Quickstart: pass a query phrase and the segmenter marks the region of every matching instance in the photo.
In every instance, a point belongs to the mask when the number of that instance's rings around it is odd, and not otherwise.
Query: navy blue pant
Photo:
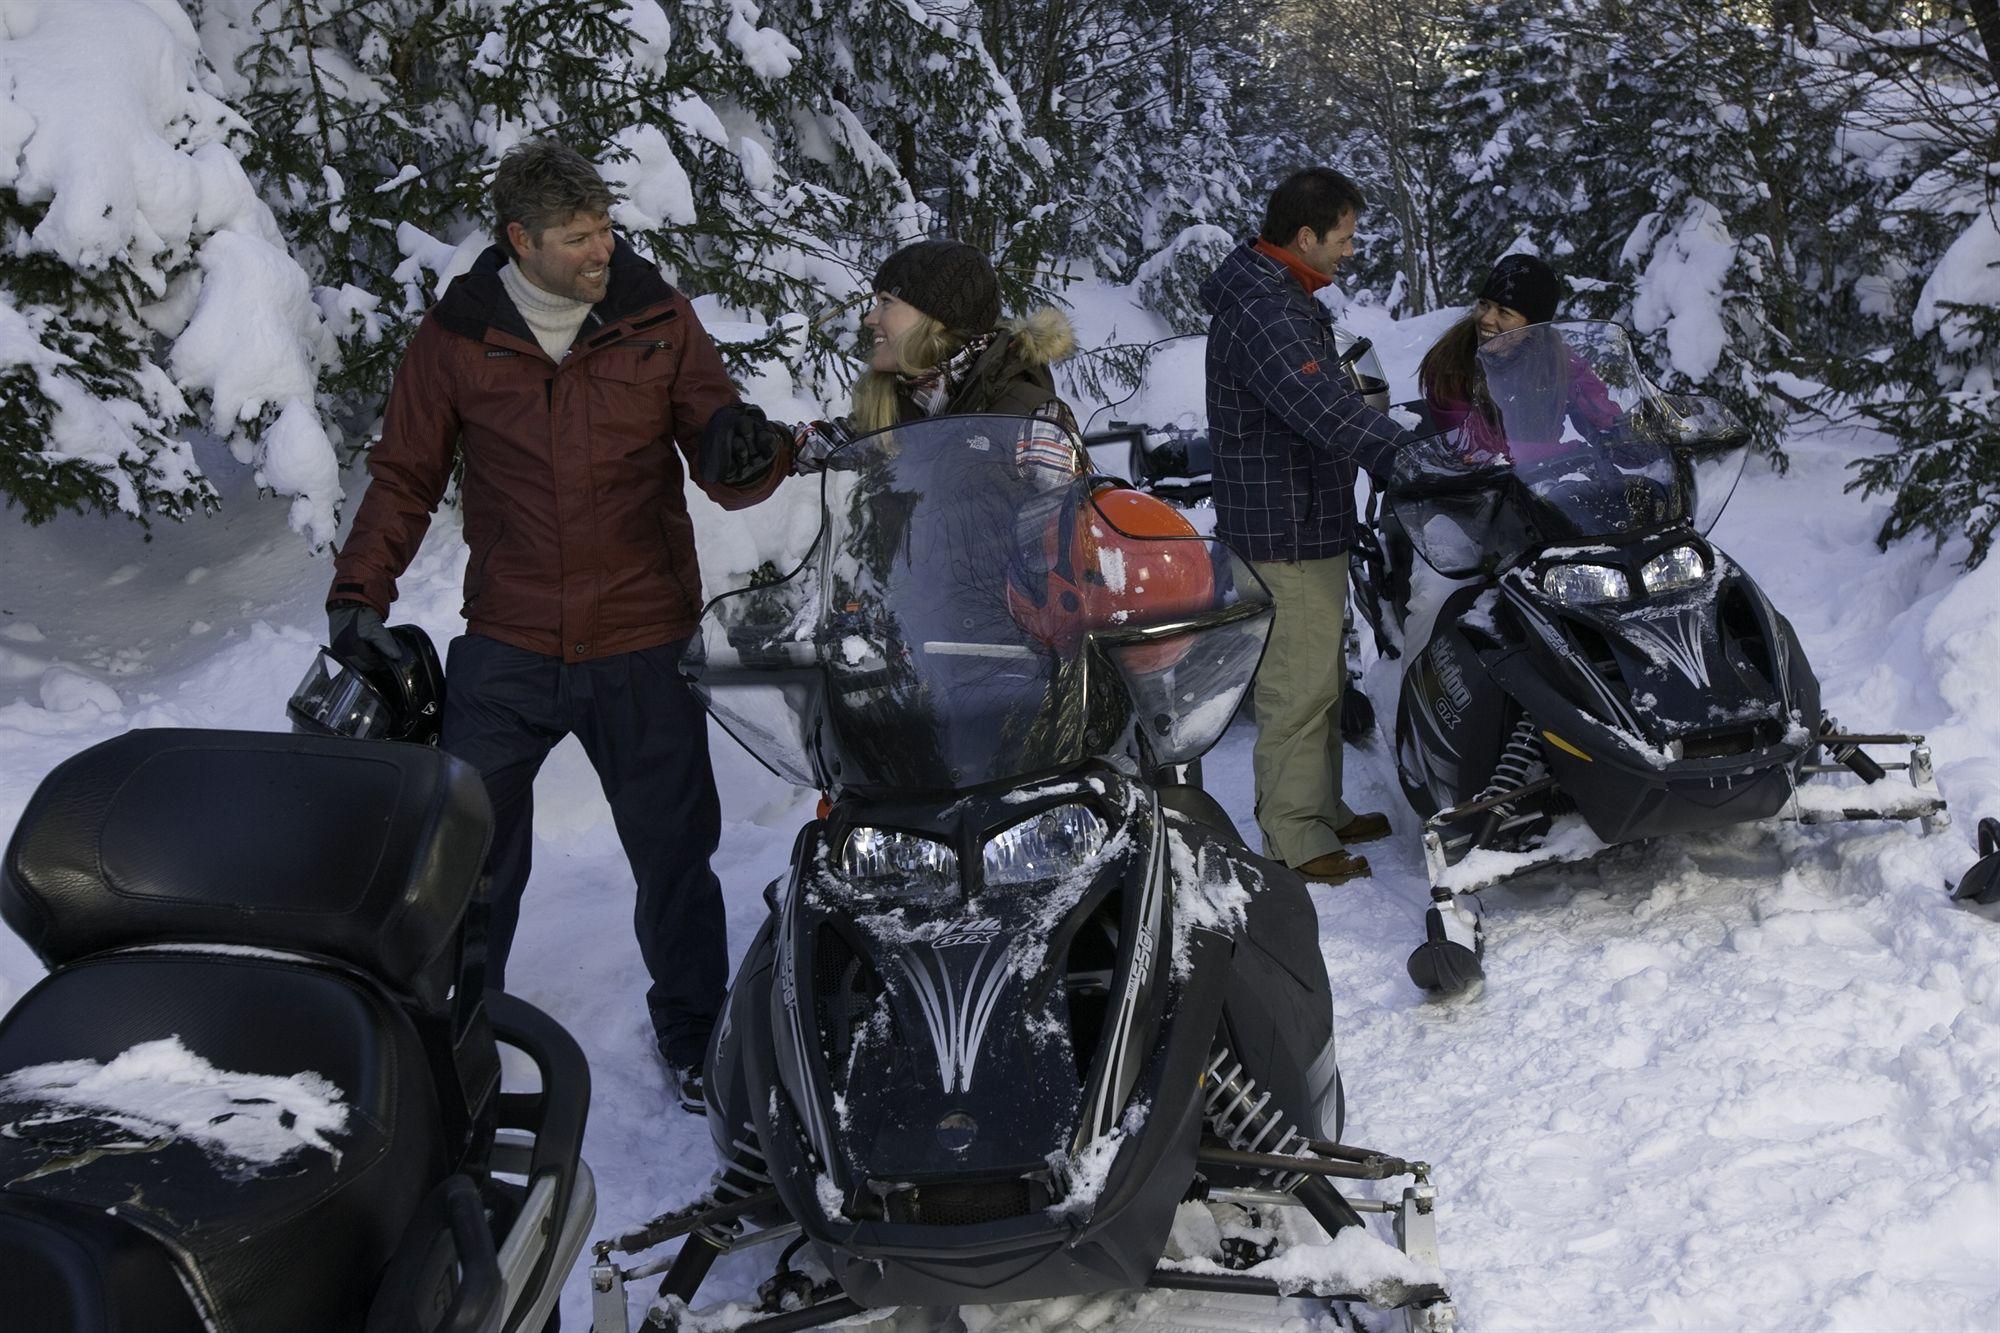
[[[676,669],[683,641],[574,665],[470,633],[452,640],[447,661],[441,747],[479,770],[493,806],[496,833],[487,863],[493,904],[488,929],[488,985],[504,990],[506,965],[532,860],[532,783],[549,752],[567,733],[576,735],[597,772],[637,885],[634,928],[652,983],[646,999],[661,1051],[675,1063],[700,1063],[727,984],[726,921],[718,881],[708,866],[721,832],[719,804],[710,763],[705,712]]]

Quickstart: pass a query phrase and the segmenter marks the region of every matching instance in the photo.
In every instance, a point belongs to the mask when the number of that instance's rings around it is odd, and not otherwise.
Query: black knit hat
[[[985,255],[970,245],[947,239],[934,239],[914,243],[895,252],[882,264],[874,279],[874,290],[893,295],[938,321],[954,333],[971,336],[992,330],[999,322],[1000,310],[997,276]]]
[[[1560,281],[1554,271],[1542,260],[1526,254],[1510,254],[1496,263],[1477,297],[1517,311],[1531,324],[1546,323],[1555,317],[1561,293]]]

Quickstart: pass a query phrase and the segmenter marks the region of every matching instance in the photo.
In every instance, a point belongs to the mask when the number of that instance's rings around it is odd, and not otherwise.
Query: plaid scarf
[[[947,407],[962,386],[973,365],[998,340],[999,332],[993,331],[975,337],[956,353],[937,365],[915,375],[899,375],[902,389],[925,417],[937,415]]]

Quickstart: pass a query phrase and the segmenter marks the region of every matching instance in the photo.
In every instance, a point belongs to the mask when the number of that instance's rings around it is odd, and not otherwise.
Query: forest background
[[[741,371],[780,362],[806,392],[834,402],[854,369],[855,306],[882,256],[921,235],[952,234],[994,254],[1015,308],[1086,281],[1131,285],[1176,332],[1204,329],[1194,286],[1257,222],[1268,186],[1298,165],[1333,164],[1358,179],[1370,201],[1342,297],[1405,317],[1466,302],[1491,262],[1510,250],[1543,255],[1566,279],[1566,314],[1627,322],[1673,387],[1704,383],[1747,417],[1767,452],[1800,413],[1875,427],[1884,448],[1854,463],[1853,486],[1895,496],[1878,539],[1929,538],[1970,566],[1990,553],[2000,504],[2000,0],[1904,4],[1857,0],[1504,0],[1476,6],[1437,0],[769,0],[5,0],[0,28],[0,499],[31,524],[77,509],[157,523],[219,503],[189,441],[199,431],[225,441],[311,544],[335,538],[344,465],[368,445],[401,348],[443,276],[486,240],[485,187],[498,156],[526,136],[556,134],[603,163],[624,197],[613,216],[683,289],[720,303],[726,352]],[[1069,368],[1096,394],[1136,380],[1154,346],[1089,346]]]

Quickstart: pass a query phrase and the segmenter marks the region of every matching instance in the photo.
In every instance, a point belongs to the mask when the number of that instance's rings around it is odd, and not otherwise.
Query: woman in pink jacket
[[[1419,383],[1439,428],[1459,431],[1467,461],[1532,463],[1570,452],[1565,440],[1601,432],[1623,416],[1600,379],[1554,330],[1520,331],[1549,322],[1556,314],[1560,283],[1552,268],[1535,257],[1515,253],[1500,259],[1481,288],[1472,310],[1440,338],[1420,363]],[[1496,402],[1479,355],[1484,347],[1486,364],[1506,364],[1507,402]]]

